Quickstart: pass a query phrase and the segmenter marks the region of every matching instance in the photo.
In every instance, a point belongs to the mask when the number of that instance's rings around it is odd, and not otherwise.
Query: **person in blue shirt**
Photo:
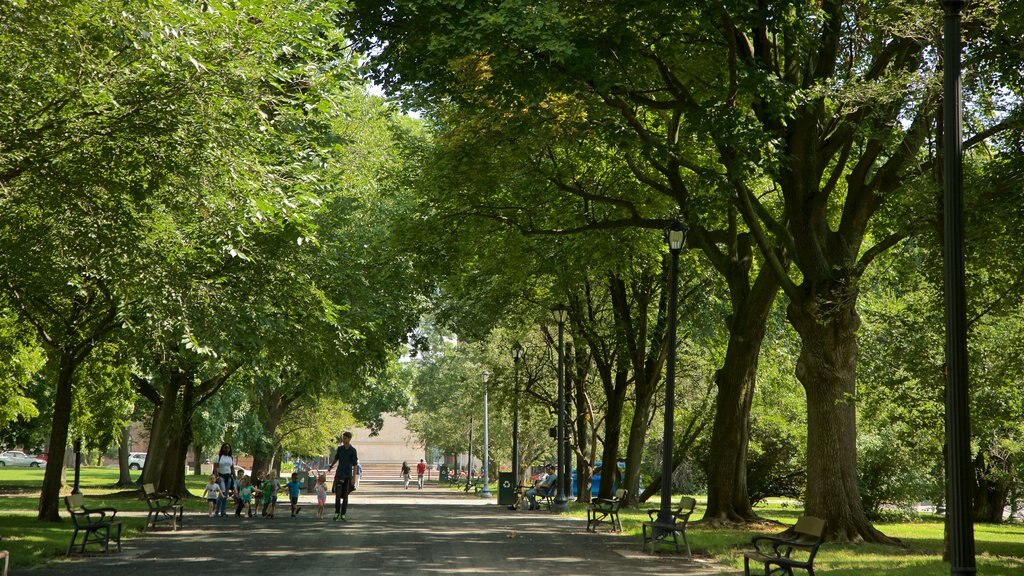
[[[347,431],[342,436],[342,443],[337,449],[333,460],[328,467],[328,473],[337,463],[338,469],[334,479],[333,490],[335,497],[335,520],[347,521],[346,516],[348,505],[349,493],[354,490],[354,480],[358,463],[357,449],[351,445],[352,433]]]
[[[285,484],[289,494],[291,509],[291,516],[293,517],[297,516],[301,509],[297,502],[301,492],[301,482],[299,481],[297,473],[292,473],[291,476],[290,481]]]

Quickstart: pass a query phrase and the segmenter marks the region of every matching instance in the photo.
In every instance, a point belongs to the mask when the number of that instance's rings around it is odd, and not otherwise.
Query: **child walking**
[[[267,479],[263,482],[263,510],[262,515],[272,519],[274,515],[279,492],[281,488],[280,483],[278,479],[276,470],[270,470],[267,475]]]
[[[290,481],[285,484],[288,491],[291,508],[291,517],[297,516],[300,511],[300,506],[298,505],[298,501],[301,491],[301,484],[298,478],[298,473],[292,473],[291,476]]]
[[[317,502],[318,506],[317,511],[317,516],[322,521],[327,497],[326,480],[326,473],[321,473],[318,477],[316,486]]]
[[[253,495],[252,512],[249,516],[259,515],[261,511],[261,505],[263,501],[264,487],[265,483],[263,471],[255,471],[251,482],[253,489]],[[265,506],[262,510],[265,516]]]
[[[252,517],[251,504],[254,490],[251,484],[250,476],[244,476],[238,489],[238,503],[235,515],[239,517],[243,509],[246,511],[248,517]]]
[[[217,474],[212,474],[209,479],[209,483],[205,487],[203,495],[207,498],[208,504],[208,511],[209,517],[213,517],[218,504],[218,500],[223,497],[223,489]]]

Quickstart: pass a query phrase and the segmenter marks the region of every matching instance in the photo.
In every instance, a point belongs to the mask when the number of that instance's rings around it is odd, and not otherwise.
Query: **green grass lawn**
[[[44,473],[44,469],[0,467],[0,533],[3,537],[0,547],[11,552],[11,562],[13,567],[23,567],[43,563],[64,555],[71,536],[71,524],[62,502],[60,510],[63,521],[58,524],[37,521],[36,516],[40,489]],[[89,507],[114,507],[120,512],[136,511],[141,512],[148,510],[145,502],[139,498],[139,492],[116,487],[119,471],[115,468],[86,467],[81,469],[80,486]],[[144,523],[144,517],[124,517],[124,537],[129,538],[140,531]],[[196,477],[189,475],[186,480],[192,494],[200,494],[207,480],[206,476]],[[205,499],[193,498],[184,501],[187,512],[205,512],[207,507]],[[69,482],[74,476],[69,473]]]
[[[866,544],[849,544],[827,543],[821,547],[815,562],[816,572],[837,576],[891,576],[938,576],[949,574],[949,565],[942,561],[944,526],[942,516],[926,515],[916,522],[882,523],[876,525],[883,533],[901,539],[901,547]],[[1016,523],[999,525],[979,524],[975,526],[978,573],[996,576],[1018,576],[1024,573],[1024,525]],[[706,528],[696,521],[687,531],[693,553],[714,557],[722,563],[743,570],[743,551],[748,550],[751,537],[757,534],[771,534],[782,530],[767,523],[762,529],[740,529]],[[622,537],[632,539],[640,547],[642,523],[648,519],[645,507],[638,510],[623,510],[621,517],[623,528]],[[769,504],[755,509],[762,517],[789,525],[794,524],[802,511],[798,508]],[[571,513],[575,516],[586,518],[587,505],[573,503]],[[698,520],[703,514],[703,509],[699,504],[692,517]]]

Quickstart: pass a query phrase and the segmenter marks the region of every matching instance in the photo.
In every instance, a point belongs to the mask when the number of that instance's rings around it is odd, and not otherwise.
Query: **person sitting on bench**
[[[554,465],[549,464],[546,466],[547,476],[541,480],[538,484],[526,491],[526,496],[530,503],[528,510],[534,510],[540,508],[536,500],[537,496],[546,497],[554,493],[557,477]]]

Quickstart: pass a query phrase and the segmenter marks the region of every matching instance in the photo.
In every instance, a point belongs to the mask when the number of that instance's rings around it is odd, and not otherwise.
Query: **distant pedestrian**
[[[284,484],[288,491],[291,508],[291,516],[293,517],[297,516],[300,510],[300,506],[298,505],[298,501],[301,491],[301,483],[299,480],[297,473],[292,473],[290,481]]]
[[[356,469],[355,487],[358,488],[361,478],[363,471],[360,463],[357,462]]]
[[[424,485],[424,477],[426,473],[427,469],[427,465],[423,459],[421,459],[417,466],[418,489],[422,489]]]
[[[316,489],[318,508],[317,512],[318,518],[322,520],[327,497],[326,480],[326,474],[321,473],[317,479]]]
[[[209,517],[213,517],[218,506],[218,500],[223,497],[223,491],[221,482],[219,476],[216,474],[210,474],[209,482],[204,489],[203,496],[208,500],[208,513]]]
[[[408,462],[403,461],[401,471],[401,477],[403,480],[405,489],[409,488],[411,470],[407,463]]]
[[[346,517],[348,505],[349,493],[354,490],[354,480],[358,463],[357,449],[351,445],[352,433],[347,431],[342,435],[342,443],[337,449],[333,460],[329,466],[328,472],[338,463],[338,469],[335,475],[333,486],[333,491],[335,495],[335,520],[347,521]]]
[[[227,443],[223,443],[213,461],[216,466],[216,471],[224,483],[226,491],[231,491],[235,488],[234,481],[234,469],[235,461],[232,454],[231,446]]]

